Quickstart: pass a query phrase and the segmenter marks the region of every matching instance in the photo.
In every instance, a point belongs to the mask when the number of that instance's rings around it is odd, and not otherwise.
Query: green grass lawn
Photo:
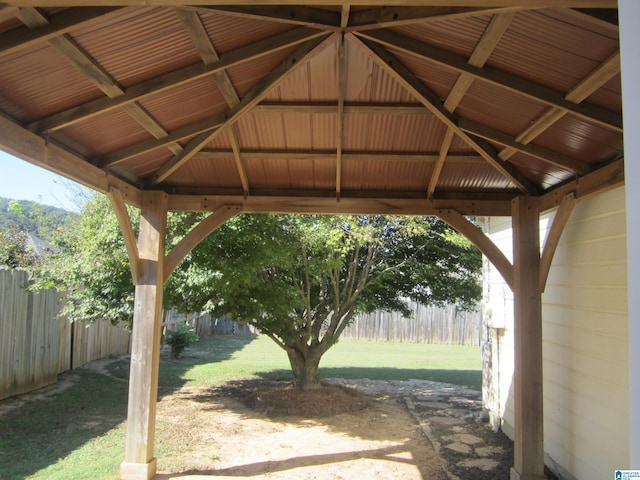
[[[126,417],[128,360],[117,360],[108,367],[112,377],[102,375],[89,369],[80,369],[63,375],[72,383],[71,387],[56,395],[44,395],[42,399],[24,402],[19,398],[0,401],[0,407],[14,407],[0,415],[0,479],[116,479],[124,453],[124,421]],[[479,347],[341,341],[326,354],[321,363],[321,377],[361,378],[399,380],[420,379],[452,383],[481,389],[481,367]],[[175,388],[183,386],[197,387],[217,384],[232,380],[251,378],[292,379],[285,353],[268,338],[213,337],[201,340],[185,351],[181,360],[170,360],[167,355],[162,355],[159,382],[161,396],[170,394]]]

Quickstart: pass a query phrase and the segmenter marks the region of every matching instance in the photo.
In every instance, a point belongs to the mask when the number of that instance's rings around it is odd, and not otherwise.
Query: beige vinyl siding
[[[543,348],[545,431],[545,449],[548,464],[565,478],[587,479],[596,478],[611,478],[614,470],[628,464],[629,417],[627,280],[625,203],[624,188],[619,188],[578,204],[566,225],[552,264],[543,298]],[[503,308],[505,329],[499,331],[499,373],[500,387],[503,391],[513,372],[513,303]],[[509,221],[489,219],[485,229],[507,255],[512,251],[510,225]],[[512,388],[501,403],[503,431],[511,436],[513,431]],[[500,301],[494,294],[500,290],[493,275],[484,294],[492,304]],[[543,239],[554,216],[552,212],[541,219],[541,235]],[[509,298],[504,298],[505,304],[509,304]]]

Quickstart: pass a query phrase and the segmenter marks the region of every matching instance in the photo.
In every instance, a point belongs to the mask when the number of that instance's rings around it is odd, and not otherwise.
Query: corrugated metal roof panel
[[[343,162],[342,171],[342,190],[371,191],[424,191],[426,197],[426,191],[433,166],[433,162],[399,161],[387,161],[375,159],[348,159]]]
[[[586,99],[589,102],[620,113],[622,112],[621,76],[618,74]]]
[[[283,32],[296,28],[296,26],[290,24],[278,22],[271,22],[249,18],[244,18],[236,16],[222,15],[212,11],[206,11],[202,8],[198,13],[216,50],[219,55]]]
[[[73,34],[74,40],[84,49],[118,82],[125,88],[157,76],[201,61],[199,56],[186,30],[174,10],[161,8],[127,8],[105,20],[99,27],[93,26],[81,29]]]
[[[391,50],[392,53],[421,81],[430,89],[442,100],[446,98],[460,75],[457,72],[427,61],[422,61],[413,56],[397,51]],[[413,97],[411,101],[416,101]]]
[[[526,171],[528,178],[540,184],[542,188],[546,188],[574,177],[573,173],[557,167],[553,165],[520,153],[518,153],[510,158],[509,162],[516,166],[520,171]]]
[[[125,111],[121,109],[116,109],[77,124],[71,125],[61,130],[65,136],[83,146],[89,153],[89,157],[97,157],[152,138],[151,134],[138,123]]]
[[[111,171],[125,178],[129,175],[138,180],[142,180],[149,176],[172,158],[174,154],[165,148],[159,148],[136,156],[112,167]]]
[[[535,139],[535,143],[560,153],[584,162],[595,163],[611,157],[623,151],[622,135],[584,121],[571,115],[566,115],[554,124],[554,128],[548,129]]]
[[[436,190],[436,196],[438,191],[452,191],[456,190],[469,191],[473,190],[486,191],[495,191],[503,189],[508,189],[514,186],[507,179],[488,163],[483,161],[466,162],[454,161],[445,161]]]
[[[438,152],[445,129],[444,125],[434,117],[430,115],[410,115],[406,116],[390,115],[369,115],[347,114],[345,118],[345,134],[344,149],[358,151],[385,151],[408,152]]]
[[[295,47],[291,49],[279,51],[252,61],[241,64],[227,70],[227,72],[239,96],[242,97],[253,87],[259,83],[265,77],[295,51]]]
[[[227,159],[219,159],[213,160],[206,158],[195,157],[172,174],[167,183],[172,186],[187,186],[192,188],[205,187],[209,186],[215,188],[242,188],[239,173],[233,156]]]
[[[538,82],[562,92],[567,92],[614,52],[618,49],[618,40],[601,36],[594,38],[590,31],[553,18],[545,14],[546,10],[518,12],[511,25],[511,28],[507,31],[489,59],[488,64],[531,80]]]
[[[170,131],[191,124],[208,117],[223,113],[229,108],[217,87],[212,77],[207,77],[171,89],[144,99],[139,103],[168,131]]]
[[[19,109],[21,113],[19,120],[25,123],[44,117],[68,108],[103,96],[102,92],[53,48],[46,44],[39,44],[33,47],[22,50],[16,53],[0,57],[0,97],[10,98],[15,110]]]
[[[486,16],[453,18],[442,20],[432,20],[421,24],[407,25],[390,29],[408,36],[466,57],[469,57],[484,32],[491,17]]]
[[[533,101],[523,96],[494,86],[485,82],[474,81],[455,112],[462,117],[482,124],[515,137],[522,131],[529,127],[531,123],[550,107]]]

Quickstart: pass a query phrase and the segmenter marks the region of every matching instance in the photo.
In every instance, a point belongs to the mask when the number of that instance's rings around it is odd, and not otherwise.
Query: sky
[[[81,188],[79,184],[22,160],[12,156],[0,150],[0,197],[19,200],[28,200],[72,211],[80,211],[79,201],[74,189]]]

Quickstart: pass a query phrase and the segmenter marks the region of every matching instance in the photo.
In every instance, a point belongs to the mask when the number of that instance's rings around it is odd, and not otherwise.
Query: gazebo
[[[146,479],[155,475],[154,438],[163,285],[186,254],[217,227],[240,212],[341,213],[437,215],[473,241],[500,273],[513,292],[515,305],[515,452],[512,480],[544,478],[541,312],[541,297],[557,243],[576,203],[625,184],[622,107],[627,124],[639,129],[636,86],[640,81],[633,35],[640,10],[633,0],[603,0],[356,0],[346,3],[312,0],[304,4],[283,0],[5,0],[0,6],[0,149],[109,195],[126,240],[136,292],[126,446],[121,478]],[[640,356],[630,346],[630,465],[640,466]],[[167,211],[211,212],[172,251],[165,254],[164,237]],[[514,234],[513,262],[467,217],[512,217]],[[639,305],[630,299],[629,345],[640,339]],[[546,243],[539,245],[539,215],[557,209]],[[139,239],[135,236],[125,205],[131,204],[142,210]],[[639,281],[630,274],[639,257],[629,252],[629,291]],[[640,151],[637,138],[626,138],[627,151]],[[626,172],[628,182],[640,183],[637,167]],[[621,43],[626,86],[624,103],[621,85]],[[639,200],[627,183],[628,208]],[[638,212],[629,212],[628,225],[638,224]],[[630,231],[628,245],[639,237]]]

